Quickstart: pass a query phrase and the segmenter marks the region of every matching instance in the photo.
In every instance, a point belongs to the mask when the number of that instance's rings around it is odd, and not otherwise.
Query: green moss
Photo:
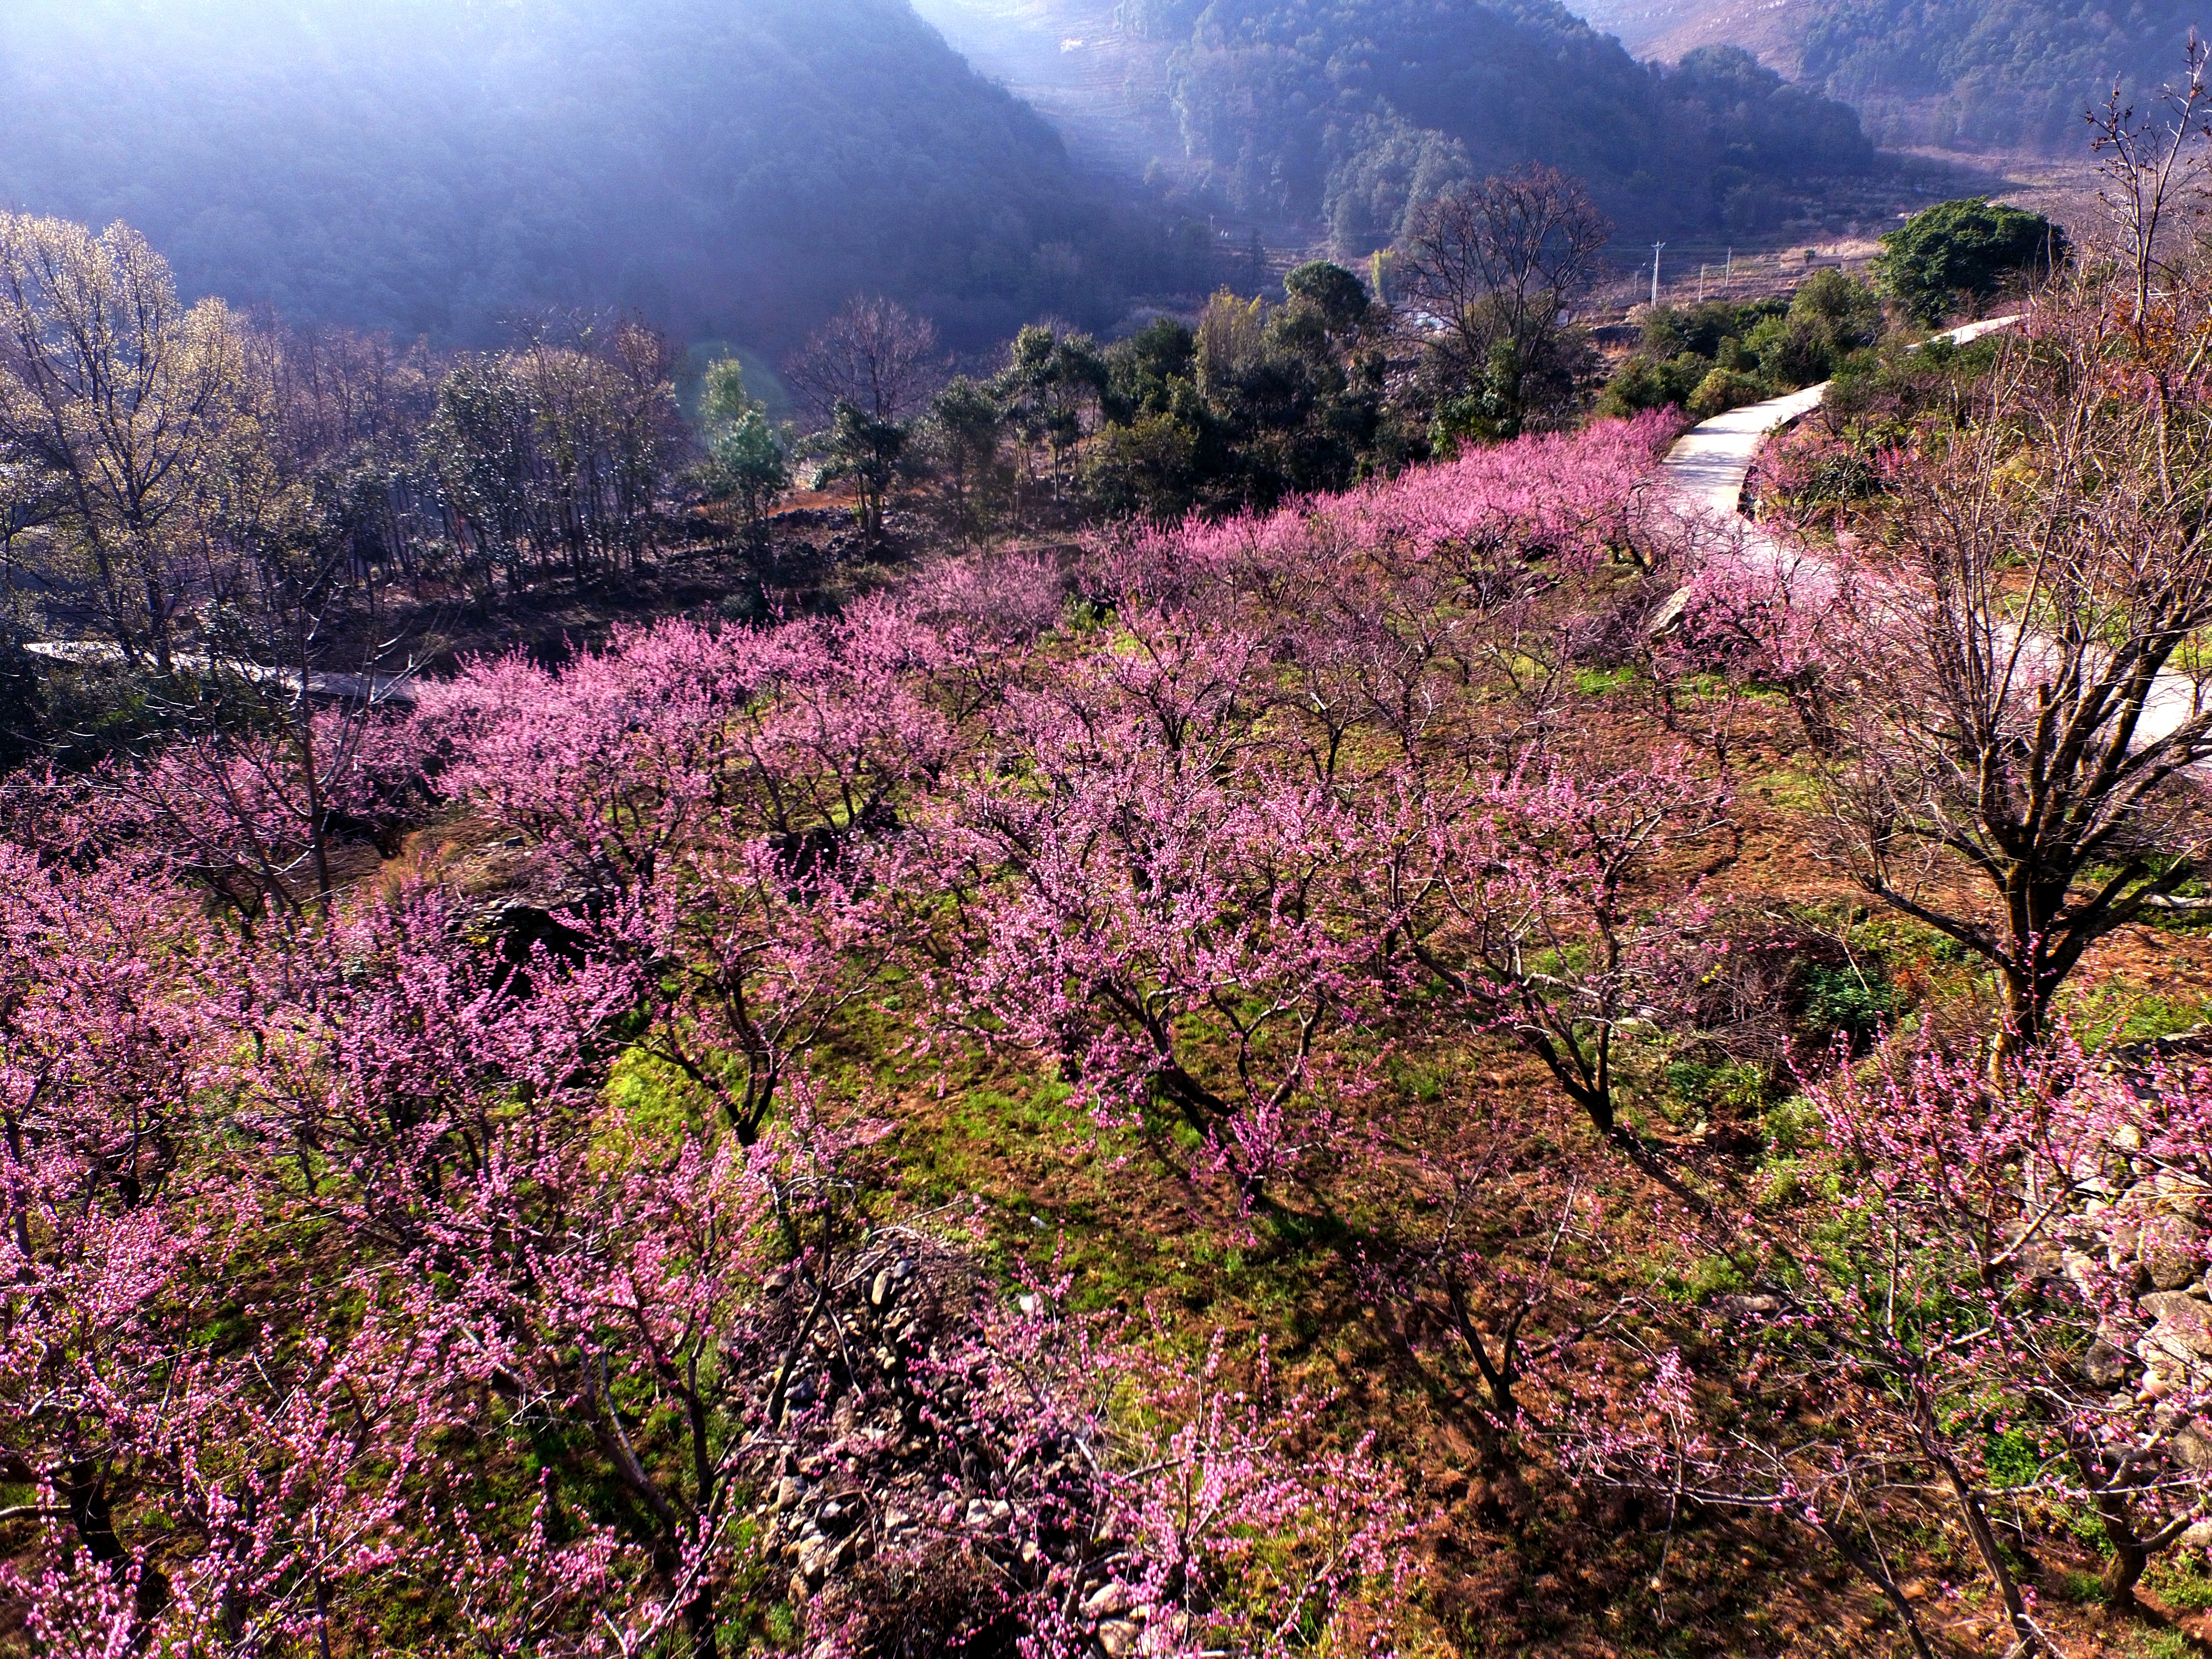
[[[672,1136],[714,1121],[714,1105],[707,1092],[679,1069],[638,1048],[622,1051],[611,1067],[604,1097],[641,1137],[653,1139]]]
[[[2173,1551],[2156,1559],[2146,1574],[2146,1582],[2160,1600],[2176,1610],[2194,1613],[2212,1609],[2212,1575],[2207,1575],[2201,1556]]]
[[[2033,1437],[2018,1428],[1988,1436],[1984,1440],[1984,1462],[1992,1485],[1999,1489],[2032,1486],[2040,1476],[2045,1462],[2041,1449]]]
[[[1819,1134],[1819,1120],[1811,1102],[1802,1095],[1792,1095],[1771,1105],[1763,1116],[1771,1145],[1776,1152],[1793,1157],[1804,1152],[1814,1143]]]
[[[799,1620],[788,1602],[776,1601],[767,1608],[763,1620],[764,1632],[771,1642],[780,1648],[788,1648],[798,1641],[799,1634]]]
[[[1706,1062],[1678,1058],[1667,1066],[1665,1078],[1668,1088],[1683,1104],[1699,1109],[1735,1109],[1754,1114],[1765,1111],[1773,1098],[1775,1083],[1767,1066],[1748,1061]]]
[[[1613,668],[1580,667],[1574,672],[1577,690],[1584,696],[1601,696],[1633,688],[1639,678],[1633,666],[1623,665]]]
[[[1885,966],[1878,958],[1844,966],[1814,966],[1804,973],[1802,992],[1804,1021],[1815,1028],[1863,1038],[1890,1021],[1897,1012],[1897,998]]]
[[[2076,1569],[2066,1569],[2057,1575],[2052,1589],[2058,1599],[2078,1605],[2092,1604],[2101,1601],[2103,1594],[2100,1577],[2096,1574]]]
[[[2066,1015],[2078,1037],[2092,1049],[2112,1044],[2150,1041],[2195,1028],[2212,1018],[2212,1005],[2200,999],[2167,997],[2136,991],[2124,985],[2108,982],[2085,988],[2064,1000]]]

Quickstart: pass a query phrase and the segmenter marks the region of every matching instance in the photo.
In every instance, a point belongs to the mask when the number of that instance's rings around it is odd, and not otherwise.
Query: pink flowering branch
[[[1802,1166],[1778,1172],[1737,1265],[1757,1292],[1719,1297],[1698,1310],[1699,1366],[1733,1398],[1735,1426],[1723,1433],[1678,1360],[1664,1422],[1587,1413],[1570,1438],[1570,1460],[1586,1477],[1676,1491],[1685,1502],[1771,1504],[1816,1527],[1899,1601],[1881,1561],[1881,1528],[1897,1510],[1941,1500],[1974,1548],[2024,1651],[2050,1645],[2002,1547],[1992,1500],[2027,1493],[2094,1510],[2112,1549],[2106,1589],[2124,1602],[2149,1559],[2212,1504],[2212,1480],[2199,1454],[2212,1376],[2201,1354],[2207,1304],[2181,1282],[2201,1276],[2208,1246],[2195,1200],[2206,1177],[2207,1080],[2160,1066],[2106,1068],[2066,1044],[2011,1062],[2001,1074],[1933,1050],[1886,1055],[1878,1074],[1842,1068],[1809,1090],[1823,1133]]]

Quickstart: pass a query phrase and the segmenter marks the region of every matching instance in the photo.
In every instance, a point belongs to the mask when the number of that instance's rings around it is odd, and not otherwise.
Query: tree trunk
[[[1879,1587],[1891,1604],[1918,1659],[1936,1659],[1909,1600],[1880,1553],[1879,1546],[1869,1531],[1868,1549],[1860,1549],[1840,1526],[1824,1520],[1819,1528],[1845,1561]]]
[[[2018,1645],[2016,1650],[2027,1654],[2049,1654],[2051,1650],[2030,1616],[2017,1584],[2002,1554],[2001,1544],[1977,1494],[1959,1466],[1937,1441],[1931,1425],[1923,1422],[1917,1428],[1923,1451],[1940,1471],[1951,1489],[1962,1519],[1984,1567],[1997,1589]]]
[[[173,672],[173,660],[167,615],[157,581],[149,573],[144,579],[149,626],[149,635],[159,672],[166,677]]]
[[[2100,1577],[2100,1588],[2109,1607],[2124,1611],[2135,1606],[2134,1589],[2148,1565],[2149,1553],[2142,1547],[2114,1540],[2108,1528],[2107,1537],[2113,1542],[2113,1553]]]
[[[690,1638],[692,1659],[718,1659],[719,1652],[716,1617],[711,1591],[702,1588],[685,1607],[684,1613],[684,1624]]]

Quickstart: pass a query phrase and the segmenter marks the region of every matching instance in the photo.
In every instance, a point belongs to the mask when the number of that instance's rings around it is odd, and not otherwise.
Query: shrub
[[[1753,375],[1723,368],[1714,368],[1699,383],[1686,404],[1689,414],[1702,420],[1759,400],[1767,396],[1767,388]]]
[[[2024,282],[2050,272],[2066,258],[2069,248],[2065,231],[2042,216],[1994,204],[1978,196],[1947,202],[1923,212],[1885,236],[1874,268],[1881,289],[1917,321],[1932,327],[1954,310],[1988,301],[2008,283]]]

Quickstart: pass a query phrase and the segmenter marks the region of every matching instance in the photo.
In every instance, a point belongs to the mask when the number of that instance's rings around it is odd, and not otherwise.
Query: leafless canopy
[[[1989,961],[2002,984],[2012,1042],[2033,1042],[2046,1023],[2052,994],[2094,941],[2155,908],[2212,860],[2212,820],[2199,769],[2212,759],[2212,665],[2202,641],[2212,622],[2212,402],[2142,357],[2109,290],[2089,283],[2037,308],[2006,352],[1963,431],[1928,434],[1922,455],[1899,471],[1895,500],[1836,611],[1832,684],[1847,752],[1832,775],[1838,816],[1856,877],[1871,891]]]
[[[786,375],[819,424],[827,426],[838,403],[848,403],[878,422],[901,421],[918,412],[937,385],[940,368],[935,330],[928,319],[916,317],[893,301],[879,296],[856,296],[817,332],[786,365]]]
[[[1591,284],[1613,228],[1577,180],[1541,163],[1458,189],[1425,204],[1416,214],[1403,251],[1407,295],[1417,307],[1433,315],[1452,335],[1456,355],[1472,368],[1483,365],[1500,342],[1509,343],[1523,362],[1533,362],[1556,337],[1563,313]]]
[[[138,234],[118,225],[99,235],[58,220],[0,215],[0,457],[8,485],[39,502],[67,545],[70,575],[128,659],[169,665],[173,627],[186,595],[179,571],[193,559],[202,476],[218,471],[253,424],[236,319],[216,301],[184,307],[166,264]]]
[[[2191,30],[2180,81],[2164,86],[2150,113],[2139,117],[2132,106],[2124,104],[2117,82],[2104,108],[2089,114],[2104,183],[2098,194],[2117,232],[2118,259],[2131,283],[2132,320],[2139,331],[2145,322],[2156,279],[2174,274],[2165,258],[2175,216],[2197,203],[2209,160],[2205,140],[2212,136],[2212,88],[2207,86],[2208,51]]]

